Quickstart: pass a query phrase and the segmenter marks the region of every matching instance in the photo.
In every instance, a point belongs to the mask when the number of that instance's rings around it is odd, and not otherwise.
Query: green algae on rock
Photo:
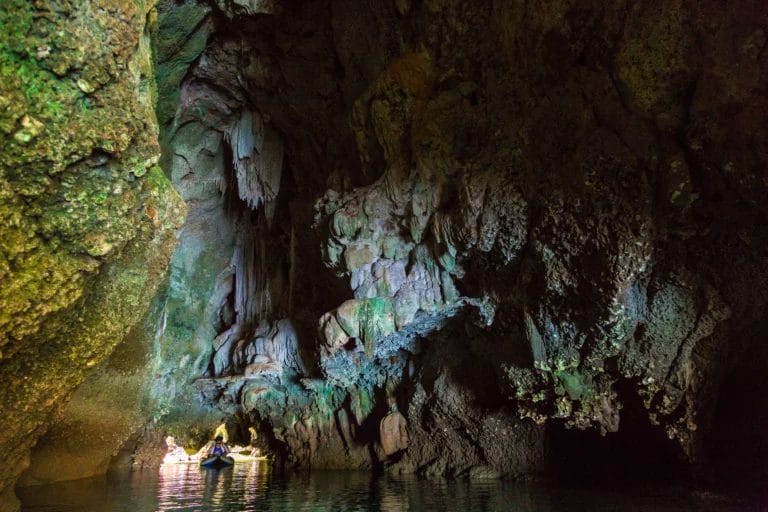
[[[0,17],[0,106],[0,127],[7,136],[0,143],[0,220],[0,280],[0,375],[4,384],[0,401],[8,419],[1,443],[9,448],[9,455],[21,461],[91,368],[100,364],[148,308],[148,300],[162,279],[185,208],[157,166],[159,150],[154,109],[154,79],[146,21],[153,4],[145,2],[78,1],[47,4],[13,0],[4,4]],[[8,496],[14,479],[24,466],[6,466],[0,473],[0,490]]]

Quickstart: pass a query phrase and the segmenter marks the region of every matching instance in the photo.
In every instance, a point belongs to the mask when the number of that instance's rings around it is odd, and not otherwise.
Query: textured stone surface
[[[300,2],[161,2],[154,33],[163,166],[190,210],[172,263],[168,287],[159,295],[148,325],[154,347],[146,398],[156,432],[139,445],[139,456],[167,431],[185,443],[201,443],[224,414],[235,432],[257,424],[261,440],[291,466],[373,468],[432,475],[481,477],[538,473],[553,456],[546,445],[557,428],[593,429],[607,435],[626,429],[625,418],[666,434],[668,445],[694,463],[704,462],[721,383],[751,355],[765,331],[767,266],[765,260],[766,144],[768,12],[760,2],[544,2],[368,2],[324,0]],[[394,403],[408,423],[408,448],[388,456],[380,442],[380,424]],[[11,110],[19,144],[41,129],[38,117]],[[112,239],[73,236],[86,252],[110,251]],[[99,94],[100,80],[85,73],[74,82],[81,95]]]
[[[37,485],[58,481],[85,478],[105,473],[115,457],[117,450],[144,426],[149,412],[144,399],[145,383],[148,378],[148,353],[152,350],[148,340],[137,339],[145,328],[139,323],[118,346],[107,361],[89,374],[83,384],[78,387],[63,412],[37,443],[31,454],[31,465],[19,481],[19,485]]]
[[[159,150],[154,112],[155,89],[147,24],[152,4],[145,2],[42,2],[6,1],[0,14],[0,125],[4,135],[0,144],[0,282],[0,402],[5,420],[0,442],[6,449],[6,456],[19,463],[5,465],[0,472],[0,508],[12,506],[11,484],[25,465],[29,450],[89,371],[103,362],[129,329],[145,312],[150,298],[161,281],[175,242],[174,233],[183,216],[184,206],[158,167]]]
[[[248,414],[293,464],[330,467],[370,467],[384,462],[396,470],[444,474],[498,474],[536,471],[544,456],[542,422],[612,432],[620,428],[624,403],[643,403],[648,420],[676,440],[691,460],[697,460],[719,383],[747,347],[740,332],[760,332],[765,294],[736,275],[765,282],[760,246],[766,153],[763,132],[766,13],[757,3],[734,2],[725,13],[714,3],[550,3],[534,6],[502,2],[485,5],[453,1],[365,5],[338,0],[281,6],[259,16],[231,16],[241,3],[221,3],[213,37],[186,75],[167,153],[184,156],[173,168],[188,166],[198,174],[175,180],[182,190],[204,174],[224,192],[209,196],[216,227],[184,230],[181,243],[217,251],[222,263],[198,260],[174,273],[175,286],[210,298],[192,352],[184,348],[188,371],[169,370],[173,357],[157,361],[171,372],[160,388],[175,390],[169,396],[202,409],[214,404],[240,421]],[[244,199],[255,190],[242,177],[263,182],[256,171],[241,170],[230,127],[246,117],[261,119],[282,137],[287,160],[271,210]],[[396,399],[412,433],[409,448],[397,461],[385,461],[376,432],[391,399]],[[248,318],[232,310],[244,289],[261,306]],[[233,259],[239,243],[252,244],[252,263]],[[180,350],[169,330],[159,341],[160,350]],[[188,4],[166,5],[168,20],[193,8]],[[219,271],[220,282],[199,281],[195,273]],[[170,326],[191,312],[167,310]],[[277,340],[279,321],[295,326]],[[217,237],[231,228],[234,234],[223,245]],[[232,202],[227,187],[234,187],[241,200]],[[242,237],[255,228],[258,242]],[[172,387],[199,378],[192,388]],[[500,431],[513,440],[501,444]]]

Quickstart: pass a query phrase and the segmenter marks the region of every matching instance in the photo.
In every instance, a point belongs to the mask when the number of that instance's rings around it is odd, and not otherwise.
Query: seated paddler
[[[221,435],[216,436],[214,444],[211,447],[206,457],[217,456],[223,456],[228,455],[230,451],[226,444],[225,444]]]

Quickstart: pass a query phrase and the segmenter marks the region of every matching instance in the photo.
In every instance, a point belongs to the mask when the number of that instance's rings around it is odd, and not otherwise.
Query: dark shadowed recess
[[[649,421],[648,414],[636,393],[628,385],[618,390],[623,406],[619,431],[602,435],[595,430],[566,429],[561,422],[548,424],[548,442],[547,453],[549,468],[554,479],[564,483],[599,487],[608,484],[624,487],[652,484],[661,485],[666,484],[693,483],[690,468],[678,444],[668,438],[663,431]]]
[[[701,458],[694,463],[687,460],[677,444],[669,440],[663,431],[651,423],[637,395],[627,386],[619,391],[624,407],[621,412],[621,425],[618,432],[603,435],[594,430],[567,429],[560,423],[551,422],[548,426],[547,458],[552,478],[562,483],[598,487],[608,484],[621,487],[633,487],[649,485],[682,485],[716,490],[728,494],[738,494],[757,503],[768,503],[768,490],[764,487],[768,474],[768,374],[762,368],[768,349],[763,343],[755,342],[751,349],[756,357],[744,359],[726,378],[720,392]]]
[[[763,337],[755,340],[751,349],[755,357],[744,358],[725,381],[721,390],[708,443],[711,466],[711,476],[716,483],[728,489],[735,489],[741,492],[760,494],[764,499],[763,503],[768,503],[768,491],[764,485],[768,476],[768,377],[763,362],[768,353]]]

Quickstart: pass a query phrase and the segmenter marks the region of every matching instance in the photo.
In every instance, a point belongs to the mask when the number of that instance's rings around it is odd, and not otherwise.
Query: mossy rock
[[[78,0],[50,9],[44,4],[19,0],[4,1],[0,18],[0,129],[5,133],[0,142],[0,324],[0,398],[6,426],[0,438],[14,460],[24,460],[27,452],[90,370],[102,363],[148,308],[150,299],[162,278],[175,243],[175,233],[184,218],[184,205],[156,164],[160,156],[154,111],[155,95],[149,36],[145,25],[153,3],[129,1]],[[23,464],[0,468],[0,495],[23,468]]]

